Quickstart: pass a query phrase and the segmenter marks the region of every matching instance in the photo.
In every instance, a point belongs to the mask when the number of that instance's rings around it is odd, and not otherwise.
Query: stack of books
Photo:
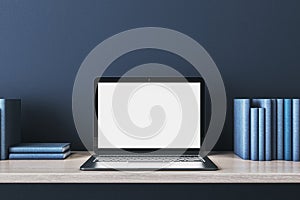
[[[9,159],[64,159],[70,155],[70,143],[22,143],[17,145],[9,147]]]
[[[243,159],[261,161],[279,160],[296,161],[300,161],[300,99],[234,99],[234,153]]]

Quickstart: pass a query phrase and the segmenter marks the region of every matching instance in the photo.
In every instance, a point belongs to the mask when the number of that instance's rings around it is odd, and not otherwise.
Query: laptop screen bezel
[[[116,148],[98,148],[98,116],[97,118],[98,111],[98,83],[102,83],[133,82],[145,83],[150,82],[158,82],[162,83],[167,82],[183,82],[200,83],[200,142],[202,143],[205,136],[205,84],[203,78],[199,77],[97,77],[94,81],[94,136],[93,147],[95,154],[100,155],[120,155],[136,153],[148,153],[153,152],[155,155],[155,151],[159,150],[159,154],[169,155],[182,153],[190,155],[195,155],[199,154],[200,148],[190,148],[186,149],[174,148],[161,149],[149,148],[126,148],[122,149]]]

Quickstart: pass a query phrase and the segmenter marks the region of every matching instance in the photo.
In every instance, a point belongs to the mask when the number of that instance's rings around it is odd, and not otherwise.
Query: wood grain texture
[[[0,183],[300,183],[300,162],[276,161],[266,161],[262,162],[256,161],[248,161],[240,159],[231,152],[215,152],[209,156],[217,165],[221,169],[217,171],[166,171],[144,172],[104,171],[80,171],[79,168],[90,156],[87,152],[75,152],[67,160],[12,160],[0,161]]]

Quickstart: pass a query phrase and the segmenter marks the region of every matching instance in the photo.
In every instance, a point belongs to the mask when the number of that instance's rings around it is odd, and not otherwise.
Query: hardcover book
[[[292,160],[292,126],[291,128],[292,122],[292,110],[291,99],[284,99],[284,159],[288,161]]]
[[[284,158],[284,112],[283,99],[277,99],[277,159],[279,160],[283,160]]]
[[[275,160],[277,159],[277,100],[275,99],[271,99],[272,106],[271,104],[272,110],[272,139],[271,137],[272,145],[271,143],[272,147],[272,159]]]
[[[266,122],[265,119],[266,119],[265,114],[266,112],[264,108],[258,108],[258,141],[258,160],[260,161],[264,161],[265,159],[265,146],[266,148],[265,141],[265,127],[266,129],[265,122]]]
[[[249,159],[250,155],[249,153],[250,145],[249,147],[250,133],[249,131],[250,127],[250,118],[249,120],[250,114],[250,99],[234,99],[234,150],[235,154],[244,159]]]
[[[265,137],[264,141],[265,145],[265,160],[269,161],[272,160],[272,120],[272,104],[271,99],[253,99],[252,102],[253,106],[256,107],[261,108],[265,108]]]
[[[258,160],[258,130],[259,124],[258,122],[259,108],[251,108],[250,111],[250,159],[256,161]]]
[[[0,115],[1,121],[0,129],[1,127],[0,136],[1,140],[0,141],[0,160],[3,160],[8,158],[9,146],[19,143],[20,143],[21,137],[21,100],[19,99],[0,99]]]
[[[10,154],[11,153],[62,153],[70,149],[70,143],[22,143],[17,145],[9,147]]]
[[[69,151],[62,153],[10,153],[9,155],[9,159],[64,159],[70,155],[72,153]]]
[[[300,99],[293,99],[292,102],[292,155],[293,161],[300,161],[300,155],[299,151],[300,145],[300,126],[299,128],[300,122],[300,116],[299,118],[300,111]]]

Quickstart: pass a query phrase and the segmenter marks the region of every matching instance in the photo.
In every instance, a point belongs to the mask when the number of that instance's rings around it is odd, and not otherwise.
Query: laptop
[[[129,171],[168,170],[217,170],[218,168],[209,158],[200,156],[200,148],[204,137],[205,123],[205,86],[202,77],[102,77],[95,79],[94,88],[95,93],[94,134],[94,154],[79,168],[84,171],[119,170]]]

